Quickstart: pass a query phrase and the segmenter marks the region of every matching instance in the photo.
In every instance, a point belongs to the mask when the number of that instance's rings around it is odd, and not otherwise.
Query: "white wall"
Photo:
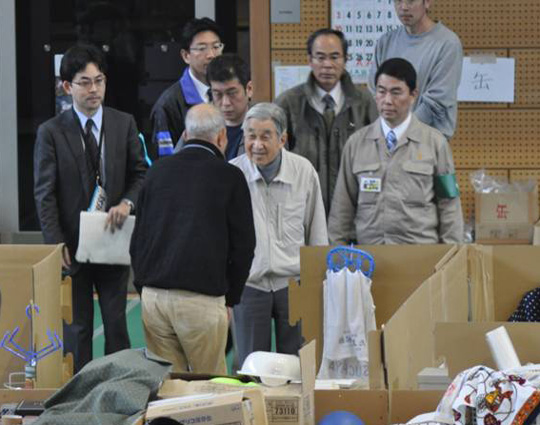
[[[17,108],[16,85],[16,55],[15,22],[15,0],[0,0],[0,7],[0,233],[19,232],[18,203],[17,134]]]

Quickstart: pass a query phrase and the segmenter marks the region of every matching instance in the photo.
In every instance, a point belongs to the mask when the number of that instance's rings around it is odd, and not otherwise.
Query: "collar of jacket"
[[[211,149],[214,154],[215,154],[217,158],[224,160],[224,156],[218,148],[213,144],[209,142],[201,140],[196,139],[192,139],[187,141],[186,142],[184,146],[184,147],[196,145],[206,148],[206,149],[201,149],[197,149],[197,151],[204,151],[208,149]]]
[[[343,108],[344,109],[350,105],[358,102],[362,101],[362,96],[358,89],[352,81],[350,74],[345,70],[340,80],[341,84],[341,87],[345,101]],[[316,84],[317,84],[312,72],[308,76],[307,84],[304,85],[304,89],[306,96],[309,101],[317,96],[316,88]]]
[[[194,105],[204,103],[204,101],[199,94],[195,85],[195,84],[191,78],[189,72],[189,66],[185,68],[185,69],[179,81],[186,103],[190,105]]]
[[[407,129],[404,134],[408,141],[410,141],[418,143],[422,143],[422,136],[421,123],[416,117],[413,112],[411,117],[411,121]],[[380,116],[369,128],[366,133],[366,139],[378,140],[385,138],[382,129],[381,120]]]

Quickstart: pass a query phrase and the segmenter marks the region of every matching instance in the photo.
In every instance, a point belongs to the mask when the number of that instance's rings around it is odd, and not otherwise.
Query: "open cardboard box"
[[[375,262],[372,290],[376,311],[376,320],[379,331],[371,334],[368,343],[370,355],[370,389],[385,389],[384,374],[386,370],[389,389],[412,389],[416,387],[416,374],[425,367],[435,363],[433,331],[436,322],[447,321],[467,321],[468,316],[467,247],[448,245],[379,245],[359,247],[373,255]],[[307,340],[316,339],[323,342],[323,311],[322,286],[326,273],[326,256],[331,247],[302,247],[301,252],[301,283],[295,283],[289,286],[290,318],[291,324],[301,319],[303,336]],[[323,344],[319,342],[317,353],[317,368],[320,364]],[[384,325],[384,334],[380,331]]]
[[[245,395],[252,398],[251,403],[258,419],[255,423],[263,425],[267,423],[271,425],[314,425],[314,396],[315,374],[315,360],[316,344],[314,340],[301,348],[299,352],[302,382],[275,387],[268,387],[261,385],[256,388],[239,386],[210,382],[211,376],[184,374],[179,375],[173,374],[172,379],[165,381],[158,394],[159,398],[168,398],[191,394],[214,393],[218,394],[236,392],[243,389]],[[253,391],[256,396],[251,396]],[[182,379],[173,379],[178,377]]]
[[[51,343],[47,335],[47,331],[56,332],[63,339],[62,319],[71,322],[71,282],[69,278],[62,283],[61,274],[61,245],[0,245],[0,293],[1,297],[0,314],[0,338],[3,338],[6,332],[13,332],[16,327],[20,329],[14,341],[26,350],[31,345],[38,351]],[[61,349],[38,362],[36,370],[36,388],[59,388],[67,379],[65,371],[63,353]],[[11,373],[24,372],[25,361],[0,348],[0,384],[7,382]],[[39,313],[33,310],[31,320],[26,316],[26,308],[32,300],[39,309]]]

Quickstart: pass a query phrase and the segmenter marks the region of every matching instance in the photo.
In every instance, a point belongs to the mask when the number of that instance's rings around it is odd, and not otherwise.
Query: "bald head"
[[[191,107],[186,116],[185,122],[186,140],[196,139],[206,141],[220,147],[217,143],[221,133],[226,133],[225,125],[225,121],[222,115],[218,109],[212,105],[208,104],[201,104]]]

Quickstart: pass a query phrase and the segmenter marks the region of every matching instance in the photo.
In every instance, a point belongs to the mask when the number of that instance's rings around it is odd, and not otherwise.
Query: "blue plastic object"
[[[327,269],[336,272],[345,267],[362,271],[368,278],[372,277],[375,267],[375,262],[371,254],[358,248],[344,246],[340,246],[330,250],[327,256]],[[363,267],[366,263],[368,266],[367,272]]]
[[[36,351],[35,347],[30,343],[27,350],[15,341],[20,329],[17,325],[13,331],[6,331],[0,343],[0,348],[2,348],[14,355],[22,359],[31,366],[35,366],[37,362],[56,351],[57,351],[63,348],[63,344],[57,333],[46,329],[48,344]],[[37,315],[39,314],[39,307],[31,302],[26,308],[25,311],[27,316],[31,321],[33,312]]]
[[[145,140],[144,135],[141,133],[140,132],[138,136],[141,143],[142,148],[145,160],[146,161],[148,166],[150,167],[152,164],[152,162],[148,154]]]
[[[364,425],[364,422],[357,416],[350,412],[346,411],[335,411],[328,414],[321,419],[318,423],[318,425]]]

